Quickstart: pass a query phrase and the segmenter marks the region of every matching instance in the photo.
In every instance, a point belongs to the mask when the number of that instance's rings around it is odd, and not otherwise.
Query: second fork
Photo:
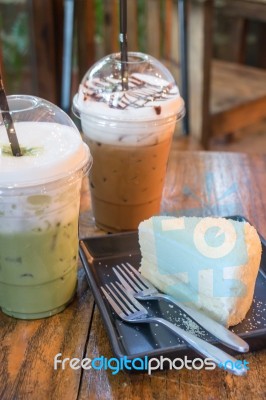
[[[223,326],[206,315],[177,301],[171,296],[161,293],[129,263],[123,264],[122,262],[121,266],[114,267],[113,270],[119,280],[129,293],[139,300],[165,300],[175,305],[182,310],[198,324],[215,337],[226,346],[239,352],[247,352],[249,349],[249,345],[244,340]]]
[[[184,330],[164,319],[148,315],[148,312],[132,295],[125,291],[124,287],[118,283],[111,283],[111,286],[106,283],[105,287],[101,287],[106,299],[118,316],[123,320],[129,323],[159,323],[169,329],[184,340],[189,346],[205,357],[212,359],[213,362],[221,368],[225,365],[227,366],[227,371],[237,375],[245,375],[247,372],[246,368],[241,364],[238,369],[233,367],[236,365],[237,360],[233,357],[222,350],[192,334]]]

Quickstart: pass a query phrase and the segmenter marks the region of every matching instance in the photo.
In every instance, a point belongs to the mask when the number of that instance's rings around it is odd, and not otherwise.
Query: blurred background
[[[234,149],[244,137],[250,137],[249,128],[253,129],[252,138],[247,146],[254,142],[255,130],[264,141],[254,145],[254,151],[266,151],[266,138],[264,143],[266,108],[266,0],[184,0],[184,6],[186,10],[188,69],[192,76],[190,80],[190,100],[193,104],[187,104],[191,120],[189,136],[194,138],[192,146],[219,149]],[[71,97],[77,91],[79,82],[88,68],[99,58],[114,51],[119,51],[119,0],[0,0],[0,56],[3,76],[7,94],[26,93],[37,95],[53,102],[70,112]],[[148,53],[162,60],[169,68],[182,89],[182,78],[180,74],[180,24],[178,0],[128,0],[128,32],[129,50],[137,50]],[[244,96],[246,103],[253,102],[252,116],[251,121],[246,123],[234,123],[233,118],[240,120],[248,113],[248,109],[239,110]],[[230,117],[231,128],[221,115],[221,106],[230,111],[237,105],[239,113],[234,117]],[[225,63],[211,68],[213,58]],[[210,122],[213,113],[216,113],[215,126]],[[210,110],[203,110],[206,101]],[[242,78],[241,83],[237,83],[238,77]],[[195,96],[199,98],[193,106]],[[212,91],[212,84],[217,94]],[[199,119],[198,127],[194,124]],[[259,114],[255,119],[254,113]]]

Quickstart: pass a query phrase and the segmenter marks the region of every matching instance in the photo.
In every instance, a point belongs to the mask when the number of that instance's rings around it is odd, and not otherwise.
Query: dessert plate
[[[90,286],[104,322],[114,354],[118,358],[125,356],[129,359],[149,357],[157,358],[163,356],[173,359],[178,357],[182,359],[185,355],[192,359],[199,356],[186,345],[184,341],[164,327],[156,324],[139,325],[141,324],[130,325],[120,320],[112,310],[103,297],[100,288],[103,284],[118,281],[111,268],[123,262],[130,262],[135,268],[139,268],[141,258],[138,240],[138,232],[134,232],[107,235],[83,239],[80,248],[80,255]],[[250,344],[250,352],[266,347],[266,241],[261,237],[262,247],[262,256],[260,268],[256,283],[255,292],[252,305],[244,321],[231,329]],[[162,301],[147,301],[141,303],[149,310],[151,315],[163,317],[195,335],[214,344],[231,354],[237,353],[217,342],[215,338],[193,321],[176,306]],[[244,218],[236,216],[231,218],[244,221]],[[82,249],[85,244],[86,250]]]

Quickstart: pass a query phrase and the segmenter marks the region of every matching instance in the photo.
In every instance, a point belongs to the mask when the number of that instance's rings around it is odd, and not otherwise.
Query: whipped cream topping
[[[20,122],[15,124],[15,128],[21,148],[25,151],[25,155],[16,158],[8,153],[9,143],[6,131],[4,126],[0,126],[0,187],[18,187],[28,185],[36,185],[69,176],[76,171],[84,167],[90,158],[90,153],[88,148],[83,142],[77,129],[73,127],[62,125],[56,123],[40,122]]]
[[[79,112],[81,117],[87,114],[92,115],[98,115],[102,117],[127,120],[134,120],[139,117],[142,120],[150,120],[156,118],[165,118],[176,115],[183,114],[184,110],[184,104],[183,100],[180,96],[178,88],[174,82],[169,83],[165,80],[158,77],[140,73],[133,73],[128,79],[128,90],[122,90],[122,85],[121,80],[111,77],[87,79],[80,85],[78,94],[74,97],[74,106]]]

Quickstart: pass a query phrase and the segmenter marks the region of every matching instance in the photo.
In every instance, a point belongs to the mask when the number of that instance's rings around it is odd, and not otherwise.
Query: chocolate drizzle
[[[160,115],[161,113],[161,106],[155,106],[154,108],[157,115]]]
[[[147,106],[153,106],[152,102],[169,100],[178,93],[175,89],[175,85],[171,84],[162,86],[161,84],[153,84],[147,80],[141,79],[133,74],[128,80],[128,85],[129,89],[127,91],[123,91],[120,79],[108,78],[97,78],[93,80],[85,82],[82,89],[83,97],[84,101],[94,100],[94,101],[107,103],[110,108],[114,108],[124,110],[130,107],[133,108],[141,108]],[[157,115],[161,115],[161,107],[154,104],[154,108]]]

